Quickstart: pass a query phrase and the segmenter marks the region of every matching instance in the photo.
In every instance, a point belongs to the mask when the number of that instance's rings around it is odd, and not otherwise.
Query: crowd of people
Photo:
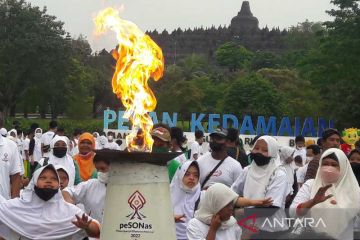
[[[335,129],[326,129],[318,142],[308,141],[302,136],[295,137],[295,147],[281,146],[273,136],[258,135],[253,139],[249,153],[244,149],[237,129],[216,129],[209,136],[209,147],[205,147],[204,132],[195,131],[195,141],[188,144],[181,128],[158,124],[153,127],[151,134],[154,140],[152,152],[180,152],[179,156],[168,162],[168,172],[177,240],[304,239],[356,239],[360,231],[360,193],[359,189],[360,173],[360,149],[353,149],[347,156],[340,148],[341,134]],[[88,133],[77,129],[71,137],[64,136],[64,130],[52,120],[46,133],[34,123],[29,131],[24,132],[15,128],[11,130],[0,129],[0,239],[99,239],[103,215],[110,163],[105,159],[101,159],[93,150],[102,149],[125,150],[121,140],[116,139],[115,133]],[[247,218],[256,220],[250,223],[242,220]],[[312,219],[309,225],[304,219]]]

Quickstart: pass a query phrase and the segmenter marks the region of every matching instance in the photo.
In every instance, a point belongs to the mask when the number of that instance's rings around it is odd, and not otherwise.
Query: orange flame
[[[150,132],[153,126],[153,122],[148,113],[155,110],[157,102],[155,97],[148,85],[148,80],[150,77],[157,81],[163,76],[164,66],[164,60],[161,48],[147,35],[142,32],[134,23],[121,19],[117,10],[110,8],[106,8],[99,13],[94,20],[97,34],[105,33],[109,29],[115,32],[119,43],[118,50],[113,53],[114,58],[117,60],[115,72],[112,79],[112,84],[113,92],[121,99],[122,103],[126,109],[124,116],[130,120],[132,124],[131,132],[126,138],[126,143],[129,151],[151,151],[153,142]]]

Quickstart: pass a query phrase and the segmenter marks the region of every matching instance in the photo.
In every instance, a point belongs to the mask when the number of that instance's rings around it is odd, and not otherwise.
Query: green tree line
[[[324,117],[335,120],[338,127],[359,127],[360,111],[359,95],[360,87],[360,53],[360,10],[357,0],[331,0],[335,7],[327,12],[333,17],[331,21],[323,23],[306,21],[288,29],[288,33],[285,37],[286,51],[279,53],[268,51],[251,51],[236,41],[224,43],[216,50],[212,59],[201,55],[190,55],[166,67],[163,79],[158,82],[150,81],[150,85],[158,99],[157,111],[179,112],[181,120],[188,119],[191,112],[213,113],[217,112],[232,113],[240,117],[246,114],[253,115],[303,117]],[[13,116],[17,111],[25,114],[39,112],[43,118],[49,112],[54,119],[61,113],[71,118],[89,118],[99,116],[105,107],[118,108],[122,107],[112,92],[111,80],[115,63],[110,53],[104,50],[94,54],[85,37],[81,36],[75,39],[64,29],[64,24],[48,14],[46,8],[41,9],[22,0],[7,0],[0,3],[0,117]]]

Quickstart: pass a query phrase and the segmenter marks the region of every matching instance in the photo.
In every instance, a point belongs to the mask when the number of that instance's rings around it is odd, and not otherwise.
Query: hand
[[[273,203],[273,202],[272,198],[266,198],[268,199],[256,200],[251,200],[252,202],[252,206],[258,206],[267,207],[272,205]]]
[[[77,219],[76,221],[72,221],[73,224],[79,228],[86,230],[89,229],[89,226],[92,221],[92,219],[89,219],[87,215],[84,213],[81,218],[77,215],[75,215]]]
[[[176,215],[174,216],[176,224],[178,222],[185,222],[185,214],[181,215]]]
[[[325,194],[328,189],[333,185],[331,184],[327,185],[323,187],[320,187],[319,189],[312,200],[313,201],[313,205],[315,205],[325,201],[330,198],[334,196],[331,194],[330,194],[326,196]],[[332,204],[336,204],[336,202],[332,202]]]
[[[214,216],[213,214],[213,218],[212,216],[210,227],[214,229],[215,230],[216,230],[221,226],[221,222],[222,222],[219,214],[215,214]]]

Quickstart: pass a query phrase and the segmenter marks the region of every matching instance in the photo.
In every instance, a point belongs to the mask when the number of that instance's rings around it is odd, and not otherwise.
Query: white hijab
[[[17,143],[17,133],[16,129],[11,129],[11,130],[7,132],[7,138],[8,138],[16,143]],[[12,133],[16,134],[15,135],[15,137],[11,136]]]
[[[292,157],[295,151],[295,149],[288,146],[281,146],[279,152],[279,153],[281,164],[285,169],[286,171],[288,182],[288,184],[287,195],[293,193],[294,175],[294,170],[292,166],[292,162],[288,163],[286,162],[288,158]]]
[[[36,137],[36,133],[37,133],[39,129],[40,131],[40,133],[43,134],[43,130],[40,128],[36,128],[34,134],[34,138],[41,140],[41,138]]]
[[[196,164],[198,167],[198,163],[195,161],[186,161],[176,172],[174,177],[171,182],[170,186],[171,196],[174,214],[179,215],[185,214],[186,222],[187,222],[193,217],[195,204],[200,196],[201,189],[200,188],[200,183],[191,189],[187,188],[183,183],[183,179],[185,175],[186,171],[187,171],[191,164]],[[199,169],[199,167],[196,168]]]
[[[360,191],[358,182],[353,172],[349,161],[345,154],[342,150],[335,148],[330,148],[323,153],[319,162],[319,167],[311,189],[311,199],[313,199],[319,188],[326,185],[321,178],[320,171],[323,159],[332,154],[335,154],[339,162],[340,170],[340,176],[337,182],[332,187],[327,190],[326,195],[333,194],[333,197],[325,201],[314,206],[311,210],[311,215],[314,217],[321,217],[328,226],[323,230],[321,225],[314,229],[320,232],[327,232],[331,237],[339,238],[339,235],[351,224],[353,224],[353,220],[360,210]],[[337,204],[332,204],[331,200],[335,200]],[[324,209],[328,209],[330,211],[324,211]],[[331,218],[333,221],[330,222]]]
[[[267,136],[262,136],[254,143],[254,148],[259,140],[263,140],[267,143],[268,149],[268,153],[271,159],[268,165],[262,166],[258,166],[253,160],[250,165],[247,174],[244,186],[244,197],[252,199],[263,199],[265,196],[266,187],[268,186],[271,177],[277,167],[280,166],[279,151],[279,146],[277,141],[275,138],[265,135]]]
[[[64,136],[59,136],[57,135],[51,140],[50,145],[51,150],[50,152],[49,159],[48,163],[54,165],[54,166],[58,165],[62,165],[65,169],[69,176],[69,185],[67,186],[73,186],[75,181],[75,167],[73,158],[69,155],[69,145],[68,138]],[[59,158],[53,155],[53,149],[56,142],[61,141],[65,142],[66,146],[68,150],[66,154],[63,158]]]
[[[201,199],[201,203],[199,205],[199,209],[195,213],[194,217],[205,224],[210,225],[212,217],[216,214],[223,208],[231,202],[235,202],[239,196],[235,192],[225,185],[221,183],[215,183],[209,187],[205,193],[205,196]],[[224,230],[230,228],[236,224],[236,219],[231,215],[230,219],[221,223],[220,229]]]
[[[75,220],[75,215],[82,215],[83,213],[81,209],[65,201],[62,196],[60,189],[50,200],[46,201],[39,198],[34,192],[34,188],[41,173],[48,168],[52,168],[56,173],[56,171],[53,165],[47,165],[35,171],[32,179],[28,186],[24,190],[20,198],[17,198],[9,200],[0,204],[0,221],[17,233],[27,238],[37,240],[45,240],[62,239],[73,235],[81,230],[70,221]]]

